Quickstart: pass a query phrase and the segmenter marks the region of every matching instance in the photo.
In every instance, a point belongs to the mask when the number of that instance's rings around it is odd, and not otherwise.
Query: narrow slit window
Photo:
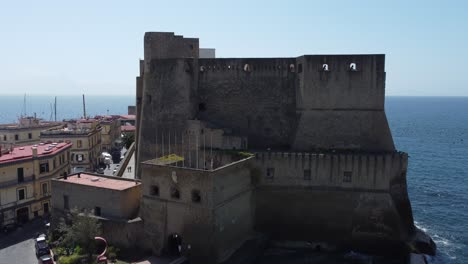
[[[153,196],[159,196],[159,186],[156,185],[152,185],[150,189],[150,194]]]
[[[193,190],[192,193],[192,201],[196,203],[200,203],[201,201],[201,195],[199,190]]]
[[[266,173],[266,178],[271,180],[275,178],[274,177],[275,169],[273,168],[267,168]]]
[[[180,199],[180,193],[179,189],[178,189],[174,187],[172,187],[171,190],[171,197],[174,199]]]
[[[345,171],[343,175],[343,182],[349,183],[352,182],[352,172],[350,171]]]

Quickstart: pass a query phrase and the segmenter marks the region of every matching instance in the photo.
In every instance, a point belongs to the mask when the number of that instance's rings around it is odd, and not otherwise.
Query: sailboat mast
[[[57,97],[55,97],[54,108],[54,118],[56,122],[57,120]]]
[[[82,96],[83,100],[82,98],[83,102],[83,118],[86,119],[86,110],[85,99],[85,95],[83,94]]]

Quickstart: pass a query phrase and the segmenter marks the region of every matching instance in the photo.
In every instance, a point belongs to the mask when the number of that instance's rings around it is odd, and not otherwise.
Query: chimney
[[[78,172],[77,177],[80,178],[80,173],[79,174]]]
[[[36,147],[32,147],[32,155],[35,159],[38,155],[38,152]]]
[[[2,147],[0,145],[0,158],[2,155]]]
[[[64,173],[63,178],[65,180],[67,180],[67,173]]]

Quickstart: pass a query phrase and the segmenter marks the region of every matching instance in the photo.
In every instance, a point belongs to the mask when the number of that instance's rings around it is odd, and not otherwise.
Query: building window
[[[171,187],[171,197],[175,199],[180,199],[180,191],[175,187]]]
[[[43,195],[47,195],[48,193],[48,184],[46,183],[42,183],[42,193]]]
[[[19,139],[19,135],[16,134],[15,137],[15,141],[18,141]]]
[[[77,154],[76,157],[78,162],[82,162],[84,159],[84,155],[82,154]]]
[[[18,183],[24,182],[24,169],[22,168],[17,168],[17,175]]]
[[[198,108],[199,106],[199,111],[202,112],[206,111],[206,104],[204,103],[199,103],[199,104]]]
[[[77,140],[77,148],[81,148],[82,146],[82,141],[81,140]]]
[[[54,157],[53,162],[53,169],[57,168],[56,167],[56,160]]]
[[[5,141],[7,141],[7,136],[5,134],[3,137],[4,142]]]
[[[266,178],[268,179],[272,179],[274,178],[274,174],[275,170],[274,168],[267,168],[266,173]]]
[[[94,214],[97,216],[101,216],[101,208],[96,206],[94,210]]]
[[[200,191],[198,190],[192,190],[192,201],[196,203],[200,203],[201,202],[201,198]]]
[[[32,139],[32,133],[28,133],[28,138],[31,139]]]
[[[304,180],[311,180],[311,170],[307,169],[305,171],[304,169],[304,174],[303,176]]]
[[[159,186],[156,185],[152,185],[150,189],[150,194],[153,196],[159,196]]]
[[[18,189],[18,198],[17,196],[18,200],[18,201],[23,200],[26,198],[26,192],[25,188],[21,188],[23,189]]]
[[[302,64],[298,64],[298,73],[301,73],[302,71]]]
[[[348,183],[352,181],[352,172],[350,171],[345,171],[343,175],[343,182],[348,182]]]
[[[40,164],[40,173],[44,173],[49,172],[49,166],[48,162],[46,163],[44,163]]]
[[[63,195],[63,199],[64,209],[67,210],[69,209],[69,199],[68,195]]]

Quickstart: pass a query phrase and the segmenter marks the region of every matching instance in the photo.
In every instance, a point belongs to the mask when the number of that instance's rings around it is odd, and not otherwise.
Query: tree
[[[98,219],[93,216],[90,212],[85,210],[85,211],[81,213],[76,209],[72,209],[65,219],[63,217],[59,226],[59,232],[62,233],[62,240],[61,242],[62,246],[70,248],[78,245],[82,247],[85,253],[87,254],[90,261],[95,250],[95,237],[101,235],[101,225]]]
[[[135,137],[134,134],[124,134],[123,138],[123,142],[126,149],[128,150],[133,142],[135,141]]]

